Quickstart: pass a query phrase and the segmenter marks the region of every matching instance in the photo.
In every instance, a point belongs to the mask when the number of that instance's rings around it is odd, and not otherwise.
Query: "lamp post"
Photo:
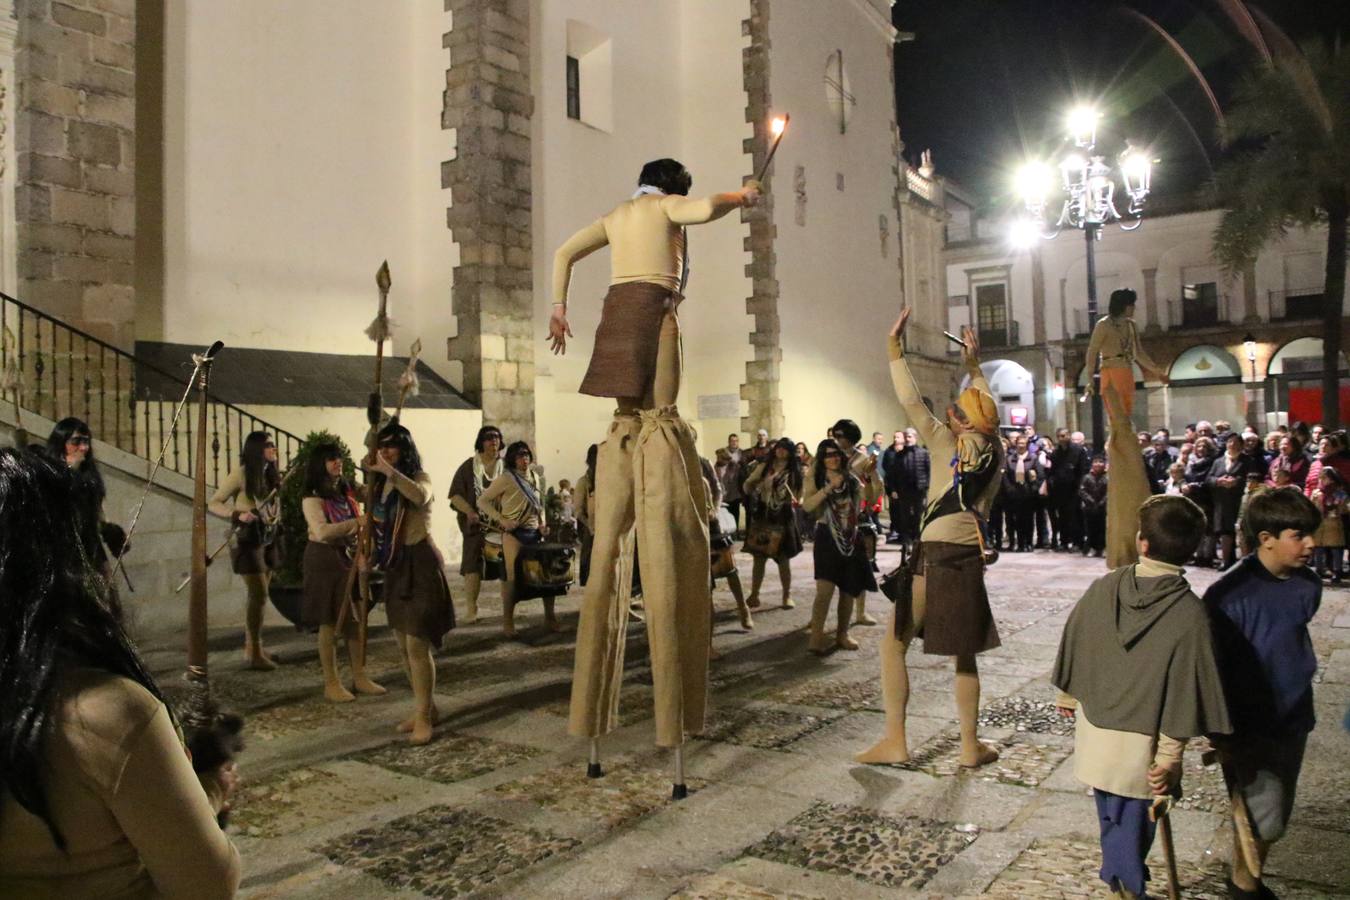
[[[1256,400],[1259,396],[1259,387],[1256,374],[1256,340],[1253,334],[1249,332],[1245,336],[1243,342],[1244,351],[1250,367],[1250,386],[1248,392],[1248,414],[1249,424],[1256,426],[1256,417],[1262,413]],[[1258,411],[1254,413],[1251,408],[1258,407]]]
[[[1102,115],[1092,107],[1077,107],[1070,111],[1066,121],[1070,148],[1058,163],[1059,177],[1057,187],[1054,169],[1044,161],[1028,161],[1018,174],[1017,185],[1027,216],[1014,223],[1015,237],[1023,242],[1054,238],[1066,227],[1081,229],[1085,233],[1088,331],[1089,335],[1099,317],[1095,265],[1095,242],[1100,239],[1103,226],[1116,221],[1124,231],[1134,230],[1142,224],[1143,206],[1148,195],[1153,162],[1146,153],[1127,144],[1113,168],[1097,150],[1097,127]],[[1092,396],[1092,438],[1094,449],[1100,451],[1105,445],[1103,415],[1098,376],[1094,376]],[[1062,192],[1064,198],[1060,214],[1054,225],[1047,231],[1045,215],[1048,202],[1056,191]],[[1123,215],[1116,205],[1117,173],[1129,202]]]

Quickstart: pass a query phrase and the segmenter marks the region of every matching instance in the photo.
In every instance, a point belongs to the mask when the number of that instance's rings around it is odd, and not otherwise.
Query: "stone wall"
[[[483,422],[497,425],[510,440],[534,438],[534,344],[537,337],[533,316],[531,248],[531,151],[530,128],[534,102],[530,92],[529,0],[447,0],[453,27],[443,40],[451,56],[446,78],[442,126],[456,131],[457,154],[442,167],[442,185],[453,192],[446,222],[459,249],[459,264],[455,267],[452,301],[459,331],[448,342],[449,359],[463,364],[461,391],[483,409]]]
[[[782,356],[778,308],[779,286],[776,276],[774,193],[766,189],[758,208],[742,212],[742,220],[749,223],[750,233],[746,240],[746,248],[752,255],[745,272],[752,280],[752,296],[746,300],[746,310],[755,319],[750,338],[755,357],[746,364],[746,379],[741,388],[740,397],[748,402],[748,416],[742,417],[741,430],[751,434],[763,427],[773,436],[783,434],[784,420],[780,388]],[[751,45],[743,50],[743,83],[747,94],[746,119],[754,128],[753,137],[746,139],[744,150],[751,155],[754,172],[758,172],[770,148],[769,124],[772,107],[770,76],[769,0],[750,0],[750,18],[743,22],[743,32],[750,37]],[[766,182],[773,177],[772,168],[766,176]]]
[[[19,298],[103,340],[128,349],[134,344],[134,258],[135,0],[17,0],[17,167],[16,204]]]

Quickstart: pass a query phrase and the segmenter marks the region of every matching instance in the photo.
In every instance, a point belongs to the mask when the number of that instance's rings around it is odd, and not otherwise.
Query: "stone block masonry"
[[[534,319],[531,212],[531,145],[528,126],[534,103],[530,90],[529,1],[525,0],[447,0],[452,30],[443,37],[451,59],[446,78],[442,127],[456,129],[457,155],[442,166],[442,186],[451,189],[452,203],[446,219],[461,256],[453,274],[452,302],[459,332],[448,341],[448,357],[463,364],[462,392],[483,410],[483,421],[500,427],[507,440],[534,440],[534,347],[537,336]]]
[[[130,351],[134,341],[134,265],[135,0],[16,0],[18,31],[16,51],[17,129],[16,225],[20,299],[94,336]]]
[[[763,427],[772,435],[781,435],[784,429],[781,394],[781,328],[778,312],[779,286],[776,274],[774,207],[773,191],[765,191],[758,208],[742,211],[742,220],[748,222],[750,229],[745,248],[752,255],[745,274],[752,279],[752,296],[746,300],[747,311],[754,319],[754,329],[750,336],[755,358],[746,363],[746,376],[740,391],[740,397],[748,402],[748,414],[741,419],[741,430],[751,434]],[[753,170],[758,172],[770,147],[769,120],[772,110],[770,83],[769,24],[770,0],[750,0],[750,18],[742,23],[743,33],[751,38],[750,46],[743,50],[743,83],[747,94],[746,121],[753,125],[754,135],[745,141],[745,151],[751,155]]]

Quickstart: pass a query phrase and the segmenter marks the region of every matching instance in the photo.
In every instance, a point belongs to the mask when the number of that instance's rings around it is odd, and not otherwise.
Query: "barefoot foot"
[[[792,609],[796,606],[795,602],[792,598],[788,597],[784,597],[782,601],[782,609]]]
[[[963,751],[959,759],[959,765],[964,768],[977,768],[999,760],[999,754],[997,750],[981,742],[977,742],[977,748],[973,757],[969,756]]]
[[[351,702],[355,700],[355,695],[339,684],[333,685],[326,685],[324,689],[324,697],[331,702],[340,703]]]
[[[419,717],[414,719],[409,738],[409,744],[416,746],[428,744],[431,740],[433,735],[433,728],[432,723]]]
[[[382,695],[387,693],[387,689],[363,675],[353,679],[353,690],[357,694],[376,696]]]
[[[748,631],[754,629],[754,622],[752,617],[748,610],[741,616],[741,625],[742,629]]]
[[[396,727],[397,733],[413,733],[417,719],[415,715],[399,723]],[[433,708],[430,720],[432,726],[439,724],[440,720],[439,709]]]
[[[247,654],[246,659],[246,665],[248,669],[259,671],[271,671],[277,668],[277,664],[275,660],[264,652],[260,652]]]
[[[757,594],[751,594],[747,599],[747,606],[752,609],[761,607],[761,601]]]
[[[908,762],[910,758],[907,748],[907,743],[904,737],[897,738],[884,738],[873,746],[855,756],[856,761],[863,764],[889,764],[900,765]]]
[[[859,649],[859,643],[846,634],[836,637],[836,645],[840,650],[854,651]]]
[[[864,611],[859,614],[856,619],[854,624],[866,626],[875,626],[879,622]]]

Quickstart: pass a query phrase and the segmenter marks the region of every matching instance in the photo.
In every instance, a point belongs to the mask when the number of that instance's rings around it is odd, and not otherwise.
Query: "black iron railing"
[[[189,385],[190,369],[181,377],[147,363],[113,345],[73,327],[6,294],[0,293],[0,371],[18,372],[17,408],[53,420],[77,416],[89,425],[94,438],[151,461],[165,448],[164,467],[193,478],[195,416],[185,413],[173,428],[174,409]],[[299,437],[209,394],[208,418],[210,435],[207,481],[215,486],[235,466],[244,440],[251,431],[266,431],[274,435],[281,469],[285,469],[303,442]],[[0,399],[8,409],[17,401],[12,392]]]

